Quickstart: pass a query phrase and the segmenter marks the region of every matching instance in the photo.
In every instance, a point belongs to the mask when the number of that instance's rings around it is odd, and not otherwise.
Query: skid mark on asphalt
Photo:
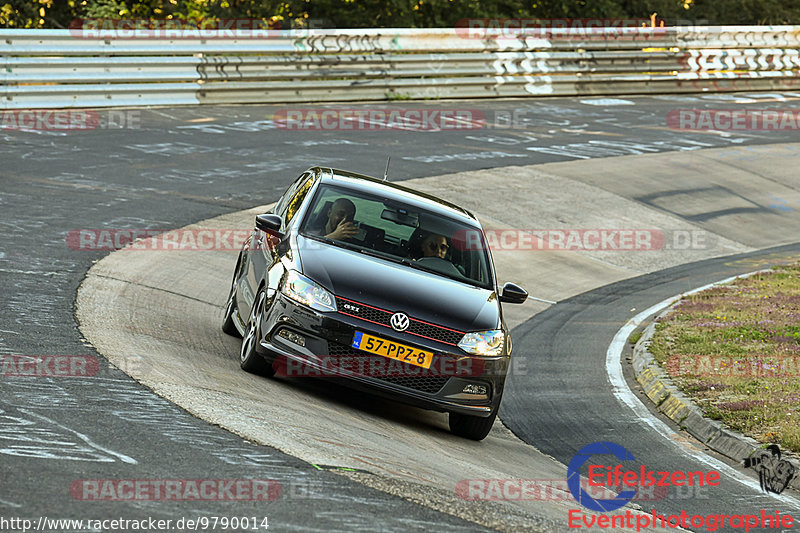
[[[1,499],[0,500],[0,505],[2,505],[14,508],[20,508],[23,506],[22,505]]]
[[[4,409],[0,409],[0,454],[12,456],[43,459],[106,462],[122,461],[129,464],[137,464],[133,458],[97,444],[86,435],[30,410],[8,406],[3,402]]]

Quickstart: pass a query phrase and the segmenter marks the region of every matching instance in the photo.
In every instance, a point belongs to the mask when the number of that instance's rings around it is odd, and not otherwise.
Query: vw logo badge
[[[408,327],[410,322],[409,318],[406,314],[399,312],[392,315],[390,321],[391,326],[394,330],[399,331],[405,331]]]

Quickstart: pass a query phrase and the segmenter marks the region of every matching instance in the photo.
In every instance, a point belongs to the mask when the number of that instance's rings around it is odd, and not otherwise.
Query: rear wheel
[[[250,315],[241,346],[240,357],[240,365],[242,369],[248,372],[265,375],[272,376],[275,372],[272,365],[267,362],[256,350],[260,337],[260,324],[263,316],[266,297],[265,289],[261,288],[257,294]]]
[[[479,441],[484,439],[490,431],[494,423],[497,416],[497,409],[495,409],[490,416],[485,418],[471,415],[466,415],[453,412],[449,413],[449,425],[451,432],[455,435],[469,439]]]

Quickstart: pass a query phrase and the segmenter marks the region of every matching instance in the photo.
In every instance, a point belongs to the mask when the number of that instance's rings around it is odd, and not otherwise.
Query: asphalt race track
[[[382,174],[386,155],[392,155],[391,178],[396,181],[510,166],[570,164],[565,173],[593,167],[583,180],[674,217],[696,223],[731,243],[728,253],[745,252],[792,241],[798,198],[791,165],[784,168],[783,194],[753,203],[754,192],[725,187],[694,192],[709,195],[729,192],[748,206],[707,218],[681,212],[679,201],[649,196],[645,170],[622,180],[603,177],[625,175],[630,169],[613,167],[608,158],[765,146],[800,141],[796,132],[692,132],[669,129],[665,117],[672,109],[736,107],[782,108],[800,94],[714,95],[611,99],[551,99],[534,101],[405,103],[379,107],[479,110],[487,117],[487,127],[440,131],[285,131],[269,118],[282,107],[246,106],[118,111],[103,127],[88,131],[1,131],[0,167],[3,243],[0,254],[3,295],[0,356],[86,355],[100,358],[96,377],[0,377],[0,517],[181,519],[214,516],[267,517],[273,530],[384,531],[429,530],[477,530],[482,525],[505,530],[525,523],[533,530],[551,531],[567,525],[530,512],[516,521],[508,509],[492,504],[440,500],[432,507],[424,496],[410,502],[408,492],[365,480],[375,470],[364,464],[362,474],[304,461],[269,446],[258,445],[192,415],[156,395],[108,363],[83,336],[75,317],[76,292],[88,269],[109,252],[77,250],[67,245],[67,234],[76,229],[169,229],[272,202],[292,179],[308,166],[323,164],[375,175]],[[690,469],[678,450],[693,447],[688,439],[670,447],[613,403],[602,364],[609,341],[635,308],[641,309],[686,289],[757,268],[760,256],[719,260],[706,257],[702,263],[681,267],[691,256],[662,265],[671,269],[636,278],[636,272],[662,270],[655,265],[610,265],[608,273],[592,278],[618,284],[573,296],[598,284],[528,287],[533,295],[560,301],[533,318],[515,330],[515,351],[529,359],[526,376],[514,376],[500,415],[518,438],[565,463],[585,443],[602,439],[621,442],[646,464],[663,468]],[[284,493],[273,501],[87,501],[81,480],[210,479],[228,480],[254,478],[278,481]],[[755,509],[772,509],[768,498],[752,488],[753,478],[739,472],[751,485],[733,484],[701,496],[663,499],[661,512],[688,508],[706,514],[739,508],[744,499]],[[388,415],[387,439],[396,423],[403,435],[433,431],[411,411],[399,409]],[[491,182],[481,187],[451,188],[439,193],[480,212],[481,196],[492,192]],[[769,221],[756,230],[724,225],[723,216],[750,216]],[[735,163],[756,173],[769,163],[757,152],[754,160]],[[151,332],[131,321],[125,334],[146,338]],[[419,457],[395,456],[411,472]],[[158,326],[167,332],[174,326],[167,311]],[[189,261],[182,276],[190,283],[196,274]],[[779,504],[800,517],[797,502]],[[492,454],[491,448],[473,448],[477,454]],[[334,440],[348,441],[348,433],[338,433]],[[282,432],[265,421],[268,432]],[[384,415],[365,411],[365,419]],[[787,224],[774,225],[775,215]]]

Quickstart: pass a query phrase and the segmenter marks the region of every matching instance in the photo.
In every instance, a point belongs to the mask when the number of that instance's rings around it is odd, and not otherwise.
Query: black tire
[[[267,362],[262,356],[258,354],[256,349],[260,334],[259,325],[263,316],[266,297],[265,289],[261,288],[258,292],[255,298],[243,339],[240,352],[240,367],[244,370],[251,373],[270,376],[274,375],[275,371],[272,365]]]
[[[490,416],[485,418],[476,416],[459,414],[453,412],[449,413],[449,425],[451,432],[455,435],[469,439],[479,441],[483,440],[490,432],[497,416],[497,409]]]
[[[236,327],[235,322],[234,314],[236,311],[236,297],[234,288],[232,287],[225,309],[222,326],[221,328],[223,332],[234,337],[241,338],[242,336]]]

